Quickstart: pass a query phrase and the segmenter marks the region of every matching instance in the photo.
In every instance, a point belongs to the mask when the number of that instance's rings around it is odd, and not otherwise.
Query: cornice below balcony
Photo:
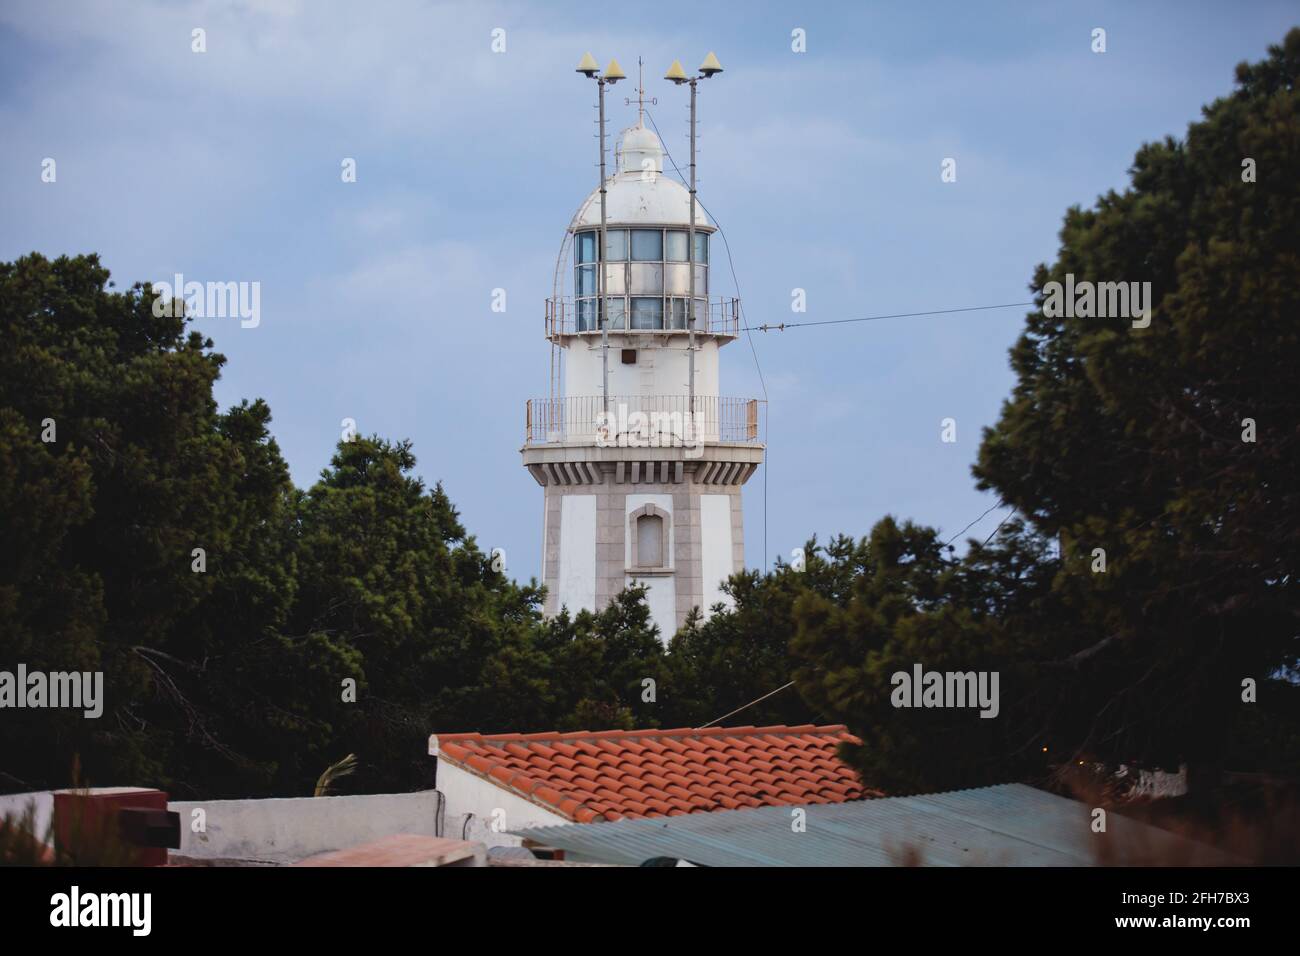
[[[540,486],[624,484],[693,484],[719,486],[742,485],[751,477],[763,460],[764,446],[756,443],[724,443],[718,442],[689,448],[677,447],[603,447],[590,444],[550,444],[542,446],[525,446],[521,451],[524,465]]]

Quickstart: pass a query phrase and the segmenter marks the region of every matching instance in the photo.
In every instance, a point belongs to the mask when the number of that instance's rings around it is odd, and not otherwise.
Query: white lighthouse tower
[[[542,577],[547,589],[546,614],[601,608],[633,581],[647,586],[651,614],[666,642],[696,606],[706,613],[724,598],[719,586],[744,564],[741,488],[763,461],[759,400],[722,397],[719,367],[720,349],[739,335],[739,301],[719,294],[711,241],[716,229],[687,188],[664,173],[664,149],[657,135],[644,126],[644,90],[638,92],[638,124],[622,131],[615,150],[615,171],[582,203],[568,227],[557,268],[554,295],[546,302],[545,331],[552,345],[551,396],[528,401],[523,464],[544,490]],[[603,83],[619,70],[615,62],[601,79],[603,144]]]

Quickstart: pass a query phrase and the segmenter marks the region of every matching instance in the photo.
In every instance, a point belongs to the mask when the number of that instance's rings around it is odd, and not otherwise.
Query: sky
[[[659,78],[674,58],[693,68],[712,49],[726,71],[699,87],[699,196],[725,232],[748,324],[813,321],[1024,302],[1035,264],[1054,260],[1064,211],[1124,185],[1141,143],[1184,134],[1204,104],[1230,92],[1236,63],[1259,60],[1300,18],[1293,2],[1240,2],[587,4],[554,2],[4,2],[0,19],[0,259],[98,252],[119,286],[172,278],[261,284],[260,323],[209,317],[196,324],[229,360],[215,393],[222,408],[260,396],[272,407],[272,429],[299,487],[311,485],[328,462],[348,417],[362,433],[412,440],[422,478],[442,484],[482,549],[504,548],[508,573],[524,581],[540,573],[542,490],[521,466],[525,400],[549,393],[549,352],[542,321],[566,224],[596,182],[595,86],[573,71],[582,53],[619,61],[631,77],[643,57],[650,112],[675,160],[685,168],[688,94]],[[768,461],[745,487],[746,565],[759,568],[817,535],[864,535],[886,513],[936,526],[951,537],[997,502],[975,489],[969,468],[1014,381],[1007,363],[1025,308],[756,332],[722,350],[723,394],[767,399]],[[636,122],[633,82],[615,87],[607,102],[613,131]],[[967,533],[983,539],[1005,512],[995,509]],[[956,419],[956,442],[941,441],[942,419]],[[805,290],[807,313],[792,313],[793,289]],[[941,163],[956,159],[956,182],[942,182]],[[356,160],[356,182],[343,182],[342,161]],[[505,312],[492,311],[493,289],[506,290]],[[1095,28],[1105,29],[1106,52],[1093,52]],[[56,181],[42,181],[44,160],[55,159]],[[206,52],[193,52],[193,30],[204,30]]]

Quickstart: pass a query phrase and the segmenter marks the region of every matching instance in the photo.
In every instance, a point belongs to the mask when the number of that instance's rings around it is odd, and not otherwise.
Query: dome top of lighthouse
[[[687,225],[690,219],[690,196],[687,188],[663,173],[664,150],[660,139],[653,131],[639,123],[622,131],[616,149],[616,172],[606,181],[606,219],[608,225],[645,223]],[[600,226],[600,198],[598,188],[590,194],[573,225],[574,229]],[[696,227],[710,229],[714,226],[696,200]]]
[[[649,171],[662,172],[664,150],[657,134],[639,124],[623,130],[616,151],[620,173]]]

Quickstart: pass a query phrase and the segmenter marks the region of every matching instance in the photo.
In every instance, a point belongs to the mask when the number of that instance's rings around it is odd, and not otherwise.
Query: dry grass
[[[35,801],[22,812],[0,818],[0,866],[78,866],[101,867],[132,866],[138,862],[139,849],[123,838],[115,815],[87,816],[84,811],[90,787],[79,782],[79,764],[74,761],[72,776],[74,795],[81,798],[69,801],[70,813],[63,830],[56,828],[52,818],[43,835],[37,833]]]
[[[357,759],[355,754],[350,754],[325,769],[318,779],[313,796],[317,797],[326,796],[332,792],[334,783],[339,778],[350,775],[357,769]]]
[[[1095,857],[1100,866],[1295,865],[1300,862],[1300,797],[1293,782],[1259,780],[1226,784],[1212,795],[1130,799],[1123,786],[1091,764],[1057,773],[1054,783],[1065,796],[1156,828],[1156,832],[1127,830],[1123,838],[1112,828],[1095,841]],[[1174,834],[1183,840],[1168,840],[1163,834]]]

